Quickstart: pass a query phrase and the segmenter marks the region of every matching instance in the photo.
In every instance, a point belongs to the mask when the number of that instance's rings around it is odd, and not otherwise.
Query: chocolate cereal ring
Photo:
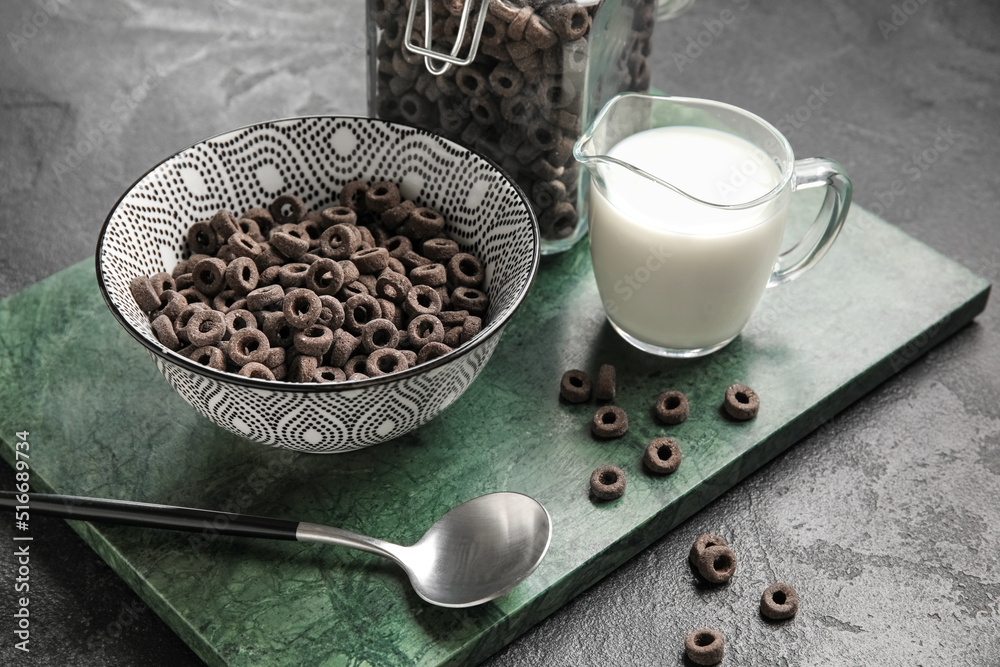
[[[376,213],[381,213],[400,204],[400,195],[398,187],[396,183],[389,181],[374,182],[369,186],[365,193],[365,202],[367,209]]]
[[[798,596],[796,590],[790,585],[780,582],[771,585],[763,592],[760,603],[760,613],[766,617],[775,620],[781,620],[790,618],[796,615],[798,607]]]
[[[697,538],[693,544],[689,552],[689,561],[691,565],[697,567],[697,563],[700,558],[703,551],[708,548],[714,546],[728,546],[726,539],[719,535],[711,533],[704,533]]]
[[[360,354],[351,357],[345,364],[343,368],[347,376],[351,376],[357,373],[365,373],[368,355]]]
[[[209,255],[213,255],[218,249],[218,236],[207,221],[205,222],[198,222],[190,226],[187,235],[187,241],[192,253]]]
[[[344,273],[342,268],[335,260],[328,258],[321,258],[310,265],[305,274],[304,281],[305,287],[311,290],[318,295],[334,295],[343,287]]]
[[[752,419],[757,415],[759,408],[759,398],[755,391],[746,385],[739,384],[735,384],[727,388],[723,405],[727,414],[734,419],[741,421]]]
[[[212,303],[210,298],[195,287],[190,287],[177,292],[184,300],[185,305],[199,302],[207,306],[211,307]],[[163,293],[168,295],[169,291]]]
[[[410,272],[409,278],[413,284],[420,284],[435,287],[445,285],[447,281],[447,273],[444,265],[437,263],[433,263],[422,266],[416,267]]]
[[[456,309],[469,311],[471,313],[483,313],[487,309],[489,302],[489,297],[484,292],[474,288],[461,286],[455,288],[451,296],[451,305]]]
[[[280,225],[298,223],[306,211],[305,205],[301,199],[294,195],[285,194],[277,197],[273,200],[269,207],[269,211],[275,224]]]
[[[256,329],[245,328],[233,334],[226,347],[226,354],[232,362],[241,367],[251,362],[264,363],[268,357],[270,345],[264,332]]]
[[[355,335],[360,335],[363,326],[373,320],[381,318],[381,308],[374,297],[366,294],[359,294],[351,297],[344,305],[345,317],[343,328]]]
[[[259,379],[274,381],[276,378],[272,370],[265,365],[258,362],[249,362],[241,367],[237,374],[245,377]]]
[[[227,245],[232,248],[232,252],[238,257],[250,257],[252,260],[258,258],[264,251],[264,247],[249,235],[240,232],[230,236],[227,241]],[[273,261],[280,262],[281,258],[276,255]]]
[[[329,366],[319,366],[314,372],[311,378],[312,382],[320,383],[335,382],[341,382],[346,381],[347,377],[345,372],[340,368]]]
[[[433,263],[430,260],[416,252],[411,250],[398,258],[399,260],[408,271],[418,267]]]
[[[238,331],[244,328],[258,328],[256,318],[249,310],[243,309],[232,309],[225,314],[224,318],[226,326],[226,333],[230,337]]]
[[[472,288],[477,287],[482,283],[485,276],[484,268],[481,262],[474,256],[468,253],[458,253],[449,260],[447,267],[447,272],[448,278],[454,285]]]
[[[193,313],[188,320],[185,329],[188,341],[197,347],[213,346],[221,342],[227,331],[226,321],[223,314],[215,310],[203,309]]]
[[[399,205],[382,212],[381,219],[382,224],[390,231],[394,230],[406,221],[416,206],[411,200],[403,200]]]
[[[442,300],[440,294],[433,288],[426,285],[414,285],[408,292],[403,303],[403,307],[406,314],[411,317],[424,314],[429,314],[433,315],[441,311],[442,307]]]
[[[226,280],[225,275],[227,268],[226,263],[215,257],[205,259],[197,263],[192,272],[192,276],[194,287],[206,296],[214,296],[223,290],[226,286]]]
[[[333,342],[333,332],[327,327],[315,324],[307,328],[296,332],[293,336],[293,344],[296,350],[305,355],[318,357],[324,355],[330,348]]]
[[[366,352],[371,353],[379,349],[386,348],[396,348],[400,340],[400,333],[398,329],[389,319],[381,318],[377,318],[366,323],[361,330],[361,342]]]
[[[307,234],[297,235],[282,231],[271,234],[269,238],[269,243],[284,256],[290,259],[297,259],[308,252],[310,248],[310,240]]]
[[[319,366],[319,362],[317,358],[309,355],[299,355],[292,361],[288,371],[291,380],[295,382],[309,382]]]
[[[460,326],[454,326],[446,330],[445,336],[443,342],[452,348],[457,347],[461,344],[461,337],[464,329]]]
[[[167,290],[176,290],[176,284],[173,278],[169,273],[163,272],[159,272],[149,277],[150,284],[157,295]]]
[[[155,312],[159,315],[166,315],[170,320],[174,320],[188,305],[187,299],[181,293],[169,290],[167,290],[160,294],[159,301],[159,308]]]
[[[144,313],[149,313],[159,309],[161,307],[159,294],[153,289],[150,279],[146,276],[137,276],[130,281],[129,289],[139,307]]]
[[[258,320],[258,327],[265,335],[272,347],[287,347],[292,345],[295,329],[286,320],[283,312],[262,311],[255,316]]]
[[[685,653],[690,661],[698,665],[714,665],[723,661],[725,640],[723,634],[715,629],[707,628],[702,628],[690,632],[685,639]]]
[[[256,289],[247,294],[246,298],[247,302],[247,309],[253,312],[259,311],[270,306],[276,305],[281,303],[285,296],[284,291],[280,285],[269,285],[271,286],[261,287]]]
[[[159,342],[169,349],[175,351],[181,349],[181,342],[176,333],[172,319],[165,314],[161,314],[151,321],[151,328]]]
[[[616,394],[616,371],[614,366],[609,364],[602,364],[599,369],[595,385],[595,397],[599,400],[607,401],[615,399]]]
[[[324,230],[337,224],[356,225],[357,221],[357,213],[352,209],[345,206],[334,206],[323,210],[320,215],[320,225]]]
[[[362,237],[356,226],[342,224],[338,224],[330,227],[323,232],[320,238],[319,252],[325,256],[338,261],[347,259],[362,247]]]
[[[408,339],[411,347],[418,350],[427,344],[437,342],[443,342],[445,332],[444,327],[438,318],[430,314],[422,314],[413,318],[410,322],[407,328]]]
[[[407,369],[409,366],[407,359],[400,351],[392,348],[381,348],[372,353],[367,357],[366,364],[366,374],[370,377],[375,377]]]
[[[561,378],[560,387],[560,396],[570,403],[582,403],[589,400],[591,393],[591,383],[588,374],[581,370],[573,369],[565,372]]]
[[[686,395],[682,392],[674,390],[662,392],[657,398],[655,405],[655,413],[658,420],[664,424],[669,425],[674,425],[682,423],[688,418],[690,411],[690,407]]]
[[[445,227],[445,221],[443,216],[435,210],[428,207],[420,207],[413,210],[407,220],[406,223],[413,237],[419,239],[425,239],[430,238],[443,231]]]
[[[213,346],[205,346],[194,349],[187,357],[196,363],[221,371],[225,371],[226,367],[226,358],[224,353],[219,347]]]
[[[318,319],[322,309],[322,305],[317,295],[310,290],[302,288],[292,290],[285,295],[282,301],[282,311],[288,324],[297,329],[303,330],[313,325]]]
[[[736,571],[737,559],[735,554],[728,546],[722,545],[708,547],[701,552],[696,565],[699,574],[707,581],[714,584],[722,584],[728,582]]]
[[[425,241],[422,246],[422,251],[423,255],[434,262],[443,263],[447,262],[459,252],[458,244],[454,240],[446,238],[432,238]]]
[[[278,282],[285,290],[304,287],[306,275],[310,268],[308,264],[298,262],[285,264],[280,270],[278,274]]]
[[[360,343],[360,340],[343,329],[335,329],[333,333],[334,337],[333,343],[329,352],[328,364],[332,366],[344,367],[352,356]]]
[[[624,410],[616,406],[607,405],[602,407],[597,410],[593,418],[591,426],[591,430],[594,435],[601,438],[616,438],[625,434],[628,429],[628,417]]]
[[[462,326],[466,318],[470,317],[468,311],[460,310],[450,310],[448,311],[442,311],[437,314],[438,317],[446,328],[457,326]]]
[[[214,309],[224,314],[234,307],[242,307],[245,303],[245,299],[237,296],[233,290],[227,289],[220,292],[212,299],[211,306]]]
[[[342,303],[333,296],[323,294],[319,296],[322,308],[320,315],[316,323],[334,330],[339,329],[343,324],[345,319],[345,315]]]
[[[358,269],[359,273],[363,275],[368,274],[376,274],[387,268],[389,257],[389,252],[386,248],[380,247],[374,247],[366,249],[359,250],[351,255],[350,259]]]
[[[339,260],[338,262],[343,274],[343,284],[347,285],[358,280],[360,273],[354,263],[350,259]]]
[[[626,486],[626,477],[625,473],[621,468],[611,465],[605,465],[594,470],[590,478],[590,489],[592,494],[596,497],[602,500],[611,500],[619,498],[624,494]]]
[[[421,364],[441,356],[453,350],[453,348],[442,342],[431,342],[421,347],[419,351],[416,355],[415,361],[411,365]]]
[[[481,331],[482,321],[480,317],[476,316],[469,316],[464,321],[462,325],[462,332],[460,338],[461,343],[466,343]]]
[[[367,182],[360,180],[355,180],[344,185],[339,194],[339,201],[342,206],[348,207],[358,212],[364,211],[365,195],[368,188]]]
[[[643,458],[643,462],[646,468],[655,473],[667,475],[674,473],[678,468],[682,459],[682,452],[676,439],[668,437],[660,437],[652,440],[645,451]]]
[[[237,257],[230,262],[225,270],[225,281],[229,288],[236,294],[244,297],[250,292],[257,288],[260,276],[259,270],[253,260],[247,257]]]

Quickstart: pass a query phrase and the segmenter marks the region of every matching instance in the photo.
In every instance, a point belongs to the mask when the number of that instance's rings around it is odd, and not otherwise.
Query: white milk
[[[674,350],[706,349],[728,342],[740,332],[762,295],[780,249],[786,218],[788,189],[767,203],[744,210],[724,210],[701,204],[623,168],[601,167],[606,183],[606,197],[595,184],[591,187],[590,216],[590,242],[596,280],[609,317],[619,329],[647,344]],[[700,199],[720,204],[743,204],[770,192],[781,180],[781,172],[763,151],[741,138],[708,128],[677,126],[650,129],[628,137],[612,148],[609,155],[646,171]]]

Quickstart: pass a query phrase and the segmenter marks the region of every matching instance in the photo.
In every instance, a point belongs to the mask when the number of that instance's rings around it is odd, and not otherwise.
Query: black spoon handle
[[[299,522],[216,511],[137,502],[91,498],[56,494],[28,494],[28,503],[18,502],[26,494],[17,494],[11,491],[0,491],[0,509],[11,510],[27,510],[34,513],[76,520],[85,520],[145,527],[209,533],[214,534],[287,540],[295,540]]]

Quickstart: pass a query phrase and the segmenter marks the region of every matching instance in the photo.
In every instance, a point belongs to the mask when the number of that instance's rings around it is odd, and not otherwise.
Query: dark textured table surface
[[[710,624],[727,634],[730,664],[999,665],[1000,655],[1000,320],[994,305],[967,327],[486,662],[491,667],[542,665],[682,665],[681,640],[689,629]],[[5,296],[93,254],[99,225],[121,192],[150,165],[199,138],[256,120],[302,113],[365,113],[362,15],[360,3],[238,1],[14,0],[0,4],[0,296]],[[751,110],[782,128],[800,157],[820,155],[839,159],[855,181],[855,201],[994,283],[1000,279],[1000,174],[990,166],[1000,151],[1000,7],[993,0],[802,2],[791,0],[699,0],[688,14],[656,28],[652,84],[672,94],[720,99]],[[31,569],[31,653],[12,648],[14,558],[11,521],[0,525],[0,665],[193,665],[201,662],[62,521],[34,518]],[[741,556],[739,576],[728,586],[714,591],[694,585],[684,559],[694,537],[708,529],[728,535]],[[800,615],[789,624],[765,624],[755,610],[761,588],[778,578],[795,584],[803,600]],[[0,473],[0,488],[13,486],[10,469]]]

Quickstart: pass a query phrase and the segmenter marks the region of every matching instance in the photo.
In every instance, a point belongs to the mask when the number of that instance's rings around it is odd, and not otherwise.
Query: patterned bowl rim
[[[113,205],[100,230],[96,251],[96,270],[99,288],[107,306],[122,327],[149,351],[168,363],[176,365],[196,374],[209,377],[219,381],[262,390],[310,393],[336,393],[368,388],[417,376],[448,364],[470,353],[487,340],[498,334],[522,304],[534,283],[540,264],[540,232],[535,214],[524,192],[495,161],[478,151],[425,129],[404,123],[353,115],[320,114],[281,118],[253,123],[214,134],[173,153],[147,170],[130,185]],[[103,248],[108,227],[123,201],[132,195],[137,185],[153,172],[197,146],[242,130],[253,130],[283,122],[301,122],[310,120],[351,120],[413,130],[472,154],[482,160],[498,173],[516,193],[527,212],[532,234],[532,258],[529,278],[505,314],[491,322],[468,342],[437,358],[405,370],[367,379],[329,383],[303,383],[249,378],[201,365],[174,352],[153,344],[124,317],[115,304],[106,285],[103,262]]]

